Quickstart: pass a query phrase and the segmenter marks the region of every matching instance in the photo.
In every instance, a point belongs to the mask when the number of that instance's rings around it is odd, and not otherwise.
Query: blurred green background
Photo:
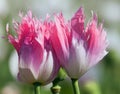
[[[20,21],[19,20],[18,14],[20,10],[21,11],[25,13],[29,10],[32,10],[33,13],[36,17],[44,19],[47,13],[51,15],[54,13],[57,13],[62,11],[66,19],[70,19],[80,6],[83,6],[85,11],[86,19],[86,23],[88,22],[91,17],[91,11],[94,11],[98,16],[99,22],[102,22],[104,19],[104,28],[106,31],[108,35],[109,45],[108,49],[109,53],[103,60],[83,76],[79,81],[80,88],[81,92],[81,94],[120,94],[120,42],[120,0],[0,0],[0,37],[6,36],[6,24],[9,23],[10,25],[10,32],[14,32],[12,24],[13,19]],[[18,59],[17,61],[17,55],[12,46],[8,42],[6,37],[4,38],[0,38],[0,94],[33,94],[33,87],[29,85],[26,85],[21,83],[16,80],[17,68]],[[71,83],[69,78],[66,78],[64,81],[59,83],[62,87],[61,92],[61,94],[73,94]],[[52,86],[51,85],[50,83],[49,85],[42,87],[42,93],[40,94],[51,94],[50,90],[48,89]]]

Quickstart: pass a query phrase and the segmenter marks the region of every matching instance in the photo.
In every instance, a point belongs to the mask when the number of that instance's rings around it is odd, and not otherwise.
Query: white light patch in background
[[[1,93],[0,94],[21,94],[20,90],[16,84],[12,82],[9,83],[7,83],[3,88],[2,86]]]
[[[18,55],[16,51],[13,51],[11,54],[9,61],[9,65],[10,71],[12,75],[15,79],[17,79],[18,69]]]
[[[113,22],[118,22],[119,21],[120,23],[120,4],[116,2],[111,2],[113,1],[109,2],[104,2],[101,8],[102,12],[102,14],[105,18],[106,19]]]
[[[9,10],[8,5],[8,4],[7,0],[0,0],[0,17],[2,14],[2,16],[7,14]]]
[[[36,0],[30,3],[33,3],[29,6],[27,7],[33,10],[35,12],[36,12],[37,15],[41,17],[45,17],[47,15],[45,14],[50,14],[51,15],[55,13],[62,12],[65,16],[69,16],[69,13],[68,13],[70,9],[71,5],[70,7],[71,3],[68,1],[70,0]]]

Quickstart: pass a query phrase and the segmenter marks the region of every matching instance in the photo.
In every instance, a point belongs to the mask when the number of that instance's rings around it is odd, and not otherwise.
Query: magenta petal
[[[51,35],[52,45],[59,59],[62,58],[64,58],[63,53],[64,52],[60,50],[62,50],[62,47],[59,39],[57,33],[56,29],[55,28]],[[61,58],[61,56],[62,56],[62,57]]]
[[[58,57],[58,58],[62,60],[62,62],[65,62],[68,57],[69,53],[68,54],[69,46],[67,34],[68,31],[66,31],[67,29],[66,24],[65,26],[64,20],[62,15],[58,15],[60,16],[55,16],[55,25],[52,31],[51,38],[54,49]]]
[[[84,23],[85,17],[84,12],[82,7],[79,8],[79,9],[72,18],[71,21],[71,26],[72,30],[76,32],[80,35],[84,30]]]

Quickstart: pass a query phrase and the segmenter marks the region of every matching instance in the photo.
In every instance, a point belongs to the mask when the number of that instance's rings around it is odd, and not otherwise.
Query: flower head
[[[52,81],[56,75],[59,69],[59,67],[58,60],[54,58],[56,56],[51,52],[53,51],[51,46],[50,43],[49,36],[49,32],[48,32],[51,27],[52,23],[51,22],[47,22],[46,20],[43,22],[34,17],[32,17],[32,14],[30,10],[28,13],[28,14],[23,17],[21,14],[21,17],[22,19],[20,23],[15,22],[14,25],[15,30],[17,34],[17,36],[15,37],[8,33],[8,38],[10,42],[15,48],[17,51],[19,58],[19,68],[18,79],[21,81],[28,83],[33,83],[38,82],[41,84],[46,84]]]
[[[55,25],[56,30],[54,29],[51,36],[52,44],[59,59],[62,66],[66,71],[71,78],[73,78],[77,79],[82,75],[90,68],[99,62],[107,53],[106,49],[108,44],[106,37],[106,33],[103,28],[101,23],[99,26],[97,22],[97,17],[94,13],[92,20],[88,23],[86,27],[84,25],[85,17],[84,12],[82,6],[75,14],[70,21],[66,22],[65,23],[64,17],[60,14],[55,16],[55,20],[56,26]]]

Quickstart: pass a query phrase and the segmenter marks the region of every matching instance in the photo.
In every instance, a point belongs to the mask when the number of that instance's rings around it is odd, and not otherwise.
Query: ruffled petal
[[[76,79],[83,75],[87,70],[87,64],[86,55],[86,51],[84,47],[84,43],[83,45],[84,41],[83,40],[79,41],[78,41],[76,37],[72,37],[72,44],[70,48],[70,53],[68,63],[67,61],[65,65],[64,63],[65,68],[67,72],[70,77]]]
[[[55,75],[52,75],[53,68],[54,64],[53,57],[51,52],[47,52],[44,50],[43,62],[42,60],[39,70],[39,75],[37,80],[40,81],[41,84],[46,84],[48,81],[51,75],[53,76]]]
[[[24,69],[30,69],[32,71],[33,75],[35,78],[36,80],[37,78],[39,73],[39,69],[42,61],[43,59],[43,49],[41,45],[36,41],[33,41],[33,44],[29,45],[24,44],[22,45],[20,50],[20,54],[18,54],[19,56],[19,68]],[[20,70],[19,73],[21,73]]]
[[[33,84],[33,82],[37,81],[36,80],[32,72],[29,68],[19,68],[19,72],[17,76],[18,80],[22,82]]]

